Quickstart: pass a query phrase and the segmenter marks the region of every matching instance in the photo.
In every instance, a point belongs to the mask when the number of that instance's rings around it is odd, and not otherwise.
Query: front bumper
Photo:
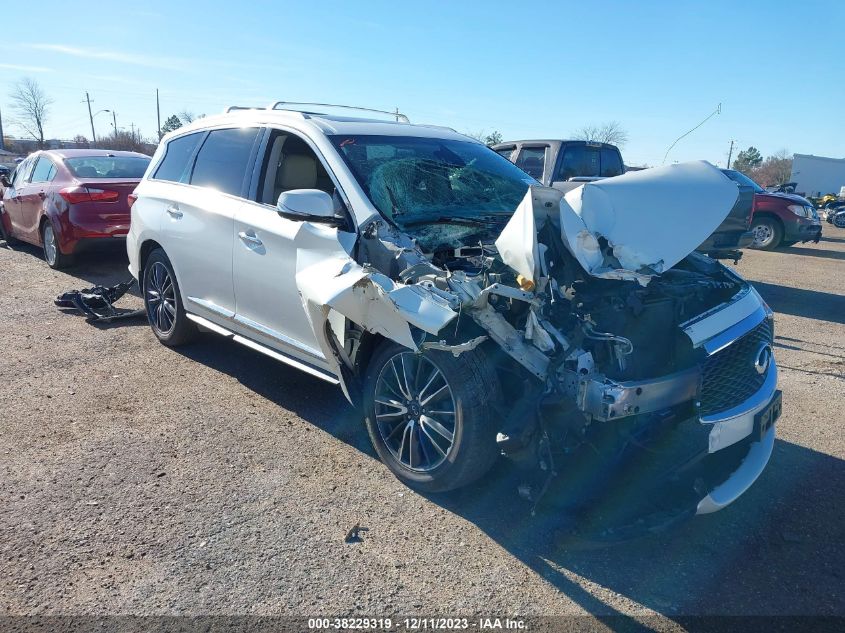
[[[820,220],[815,222],[806,220],[792,226],[787,226],[785,233],[784,239],[788,241],[793,241],[806,242],[811,241],[818,243],[822,234],[822,225]]]
[[[701,423],[712,425],[708,438],[708,450],[711,454],[740,442],[750,436],[755,430],[755,419],[758,413],[767,408],[777,396],[777,380],[778,374],[776,365],[772,364],[768,371],[765,382],[761,389],[744,403],[728,411],[701,418]],[[726,480],[715,486],[697,505],[696,514],[706,514],[720,510],[740,497],[756,480],[766,467],[772,452],[775,435],[775,426],[773,425],[760,440],[750,443],[747,453],[739,465]]]

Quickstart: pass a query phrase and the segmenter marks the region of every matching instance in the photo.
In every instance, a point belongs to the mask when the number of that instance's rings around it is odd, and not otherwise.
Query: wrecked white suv
[[[581,453],[588,453],[592,471],[605,480],[622,455],[637,473],[644,464],[679,488],[699,513],[713,512],[733,501],[755,481],[771,455],[780,402],[772,345],[772,314],[757,292],[731,269],[693,251],[720,224],[737,199],[737,185],[704,161],[648,170],[586,184],[566,194],[544,187],[486,146],[446,128],[313,113],[280,102],[266,109],[231,108],[223,115],[204,118],[165,136],[137,190],[127,243],[131,273],[139,280],[153,333],[166,345],[186,343],[201,326],[341,387],[351,402],[361,407],[369,435],[381,459],[403,481],[426,492],[457,488],[485,474],[500,454],[531,456],[542,468],[587,489]]]

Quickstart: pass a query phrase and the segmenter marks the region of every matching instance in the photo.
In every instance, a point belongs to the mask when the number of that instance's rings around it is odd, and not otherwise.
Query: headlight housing
[[[792,205],[788,205],[787,208],[796,215],[802,217],[809,217],[809,214],[807,210],[803,205],[794,204]]]

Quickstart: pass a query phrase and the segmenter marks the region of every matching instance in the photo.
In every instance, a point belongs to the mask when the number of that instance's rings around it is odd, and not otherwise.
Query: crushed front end
[[[730,504],[756,480],[771,455],[780,403],[772,346],[773,314],[751,286],[723,264],[695,252],[695,248],[722,220],[736,200],[736,187],[710,164],[695,163],[587,184],[567,193],[531,186],[515,210],[502,221],[495,216],[444,218],[424,222],[418,231],[380,218],[364,227],[351,253],[301,269],[296,279],[325,355],[336,363],[348,396],[354,400],[356,375],[370,335],[384,336],[421,354],[436,350],[457,356],[480,349],[502,389],[489,395],[498,413],[499,444],[504,454],[535,464],[547,474],[537,499],[553,477],[567,483],[577,504],[635,480],[659,496],[668,487],[690,512],[709,513]],[[403,195],[431,194],[435,187],[396,177],[383,186],[394,216],[400,215]],[[692,219],[676,217],[680,189],[697,202]],[[347,318],[345,331],[329,326],[332,310]]]

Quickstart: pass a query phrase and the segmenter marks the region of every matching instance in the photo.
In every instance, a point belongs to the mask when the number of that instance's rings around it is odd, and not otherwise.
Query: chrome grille
[[[710,356],[705,360],[702,370],[702,382],[700,415],[708,415],[729,409],[745,401],[761,388],[765,380],[765,374],[759,374],[755,367],[755,361],[761,345],[765,343],[771,344],[773,340],[772,325],[770,319],[764,319],[759,325],[724,349]]]

